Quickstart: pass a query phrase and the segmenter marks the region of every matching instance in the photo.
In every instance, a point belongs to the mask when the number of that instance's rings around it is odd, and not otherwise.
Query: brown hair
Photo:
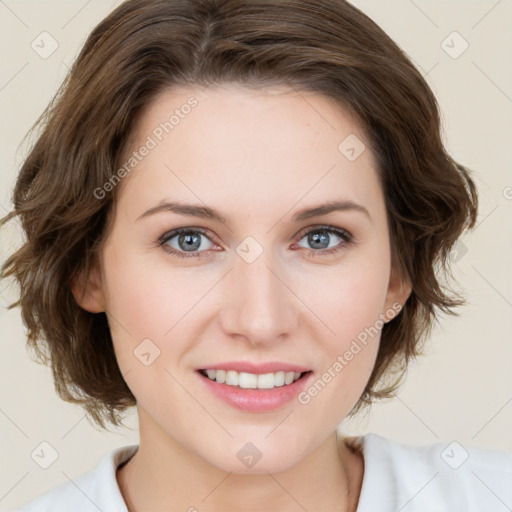
[[[375,368],[364,391],[350,415],[375,400],[393,396],[405,375],[410,359],[421,354],[422,343],[440,312],[455,314],[453,307],[465,303],[461,296],[440,282],[440,272],[449,277],[450,248],[465,229],[474,227],[477,214],[477,193],[469,171],[449,157],[441,141],[439,107],[427,83],[401,49],[367,16],[344,0],[126,0],[93,30],[52,103],[34,126],[42,130],[21,168],[13,194],[14,209],[1,222],[17,216],[21,221],[27,240],[2,266],[2,277],[13,276],[20,286],[20,299],[9,307],[20,306],[23,321],[28,330],[28,343],[42,363],[51,365],[56,390],[63,400],[81,404],[96,423],[105,429],[105,419],[116,425],[122,423],[120,413],[136,402],[118,367],[105,313],[92,314],[77,306],[69,284],[79,271],[87,276],[100,252],[119,186],[99,200],[92,192],[110,179],[118,167],[123,150],[142,111],[157,94],[173,86],[220,84],[230,82],[255,87],[282,85],[320,94],[353,113],[367,136],[378,163],[378,170],[387,203],[393,268],[412,283],[412,292],[400,314],[384,326]]]

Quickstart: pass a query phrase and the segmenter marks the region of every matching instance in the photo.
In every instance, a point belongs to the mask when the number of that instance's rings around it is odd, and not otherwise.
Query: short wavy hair
[[[13,193],[13,208],[0,223],[18,217],[26,238],[18,250],[8,257],[2,267],[2,277],[14,277],[20,289],[19,299],[8,307],[19,306],[27,334],[27,345],[35,351],[39,362],[51,366],[56,391],[63,400],[84,406],[88,419],[105,429],[106,422],[122,425],[122,412],[137,402],[122,376],[117,362],[105,313],[90,314],[77,304],[70,283],[79,272],[88,276],[100,253],[119,186],[99,199],[92,191],[109,181],[117,167],[136,123],[152,99],[171,87],[232,83],[258,88],[281,86],[317,93],[352,113],[358,121],[377,160],[379,178],[384,191],[389,224],[392,268],[411,284],[412,292],[398,315],[383,327],[375,366],[366,387],[350,416],[377,400],[395,396],[411,359],[421,355],[425,340],[440,312],[458,315],[454,308],[466,300],[450,286],[450,251],[463,230],[475,227],[479,200],[470,170],[450,158],[441,139],[439,106],[425,79],[398,45],[366,15],[344,0],[127,0],[93,29],[52,102],[33,127],[40,130],[20,169]]]

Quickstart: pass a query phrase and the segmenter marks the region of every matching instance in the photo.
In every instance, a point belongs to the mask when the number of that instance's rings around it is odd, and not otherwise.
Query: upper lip
[[[200,370],[205,370],[210,369],[241,372],[256,374],[276,373],[280,371],[300,373],[306,372],[311,369],[301,365],[276,361],[263,363],[259,363],[246,361],[230,361],[215,364],[207,365],[197,369]]]

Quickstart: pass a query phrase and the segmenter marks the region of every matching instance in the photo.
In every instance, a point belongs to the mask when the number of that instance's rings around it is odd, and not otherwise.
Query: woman
[[[16,277],[21,286],[20,304],[30,343],[43,358],[46,347],[58,391],[64,400],[81,404],[98,425],[120,424],[122,411],[137,405],[141,443],[109,452],[95,470],[34,500],[21,511],[62,510],[317,511],[480,510],[495,506],[495,495],[471,484],[473,475],[491,470],[493,487],[504,502],[511,500],[512,454],[472,449],[464,460],[459,446],[407,447],[375,435],[341,439],[336,429],[343,419],[396,392],[411,359],[417,356],[438,311],[451,312],[464,301],[440,282],[439,274],[457,238],[477,220],[477,193],[469,171],[449,157],[441,141],[438,107],[431,90],[409,60],[379,27],[353,6],[343,1],[127,0],[93,30],[54,103],[48,108],[42,133],[23,165],[14,191],[14,210],[27,234],[27,243],[4,264],[3,275]]]

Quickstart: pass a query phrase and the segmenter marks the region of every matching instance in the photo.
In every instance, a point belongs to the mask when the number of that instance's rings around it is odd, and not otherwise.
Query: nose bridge
[[[285,287],[286,278],[279,269],[279,265],[271,255],[271,249],[264,250],[251,240],[247,240],[238,247],[233,267],[223,285],[221,316],[223,327],[228,335],[243,335],[250,342],[259,344],[272,342],[282,335],[290,333],[294,326],[297,316],[292,292]]]

